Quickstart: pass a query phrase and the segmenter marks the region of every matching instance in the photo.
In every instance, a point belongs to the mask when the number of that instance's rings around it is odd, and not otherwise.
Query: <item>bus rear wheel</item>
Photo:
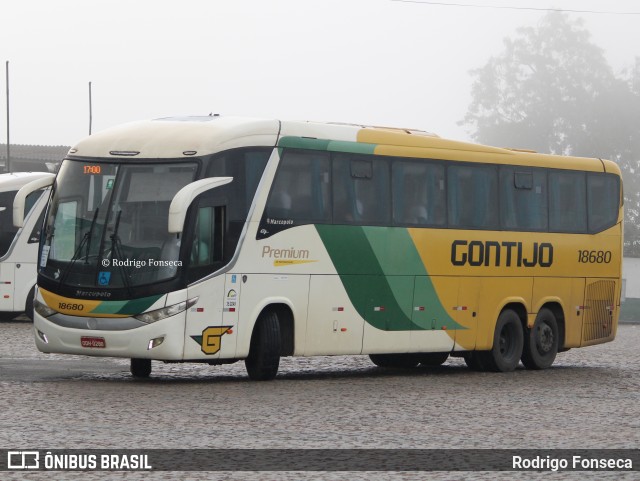
[[[559,342],[558,327],[555,315],[551,310],[544,308],[539,311],[532,328],[525,331],[525,339],[522,357],[522,361],[526,368],[536,370],[549,368],[552,365],[558,352]]]
[[[245,360],[245,366],[250,379],[258,381],[271,380],[276,377],[279,366],[281,341],[279,320],[277,314],[272,311],[261,314],[258,319],[252,335],[250,346],[249,356]]]
[[[514,371],[518,364],[522,355],[524,339],[521,321],[517,313],[510,309],[506,309],[500,315],[496,324],[492,350],[476,353],[481,356],[481,363],[486,370],[498,372],[509,372]]]
[[[130,372],[134,378],[147,378],[150,376],[152,368],[151,367],[151,360],[149,359],[132,358],[130,365]]]
[[[376,366],[386,368],[415,368],[420,362],[418,354],[402,354],[370,354],[369,356],[371,360]]]

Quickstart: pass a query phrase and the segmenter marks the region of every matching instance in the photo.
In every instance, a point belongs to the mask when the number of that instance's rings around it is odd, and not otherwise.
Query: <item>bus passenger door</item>
[[[188,310],[186,322],[184,359],[211,359],[235,357],[236,341],[235,328],[237,324],[241,283],[237,275],[221,275],[210,278],[208,276],[223,266],[225,255],[225,246],[227,231],[227,207],[221,199],[201,197],[197,202],[192,217],[187,222],[187,232],[193,232],[192,236],[184,236],[190,246],[187,276],[191,285],[188,289],[188,299],[198,298],[198,302]]]
[[[452,308],[457,304],[459,281],[457,277],[440,277],[416,276],[411,317],[413,325],[411,333],[411,345],[410,352],[448,352],[453,349],[456,330],[457,325]]]
[[[197,303],[188,309],[186,315],[184,354],[184,360],[199,360],[216,359],[221,357],[221,352],[231,350],[235,353],[235,339],[228,335],[228,331],[233,328],[225,322],[224,304],[229,294],[225,284],[225,276],[219,276],[194,285],[188,288],[188,299],[198,298]]]

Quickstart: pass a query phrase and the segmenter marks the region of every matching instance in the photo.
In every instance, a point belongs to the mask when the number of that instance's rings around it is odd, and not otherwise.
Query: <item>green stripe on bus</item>
[[[334,141],[323,139],[307,138],[291,136],[286,136],[279,139],[278,144],[278,148],[290,148],[340,152],[362,154],[373,154],[377,144],[373,144],[345,141]]]
[[[466,329],[455,321],[442,305],[422,260],[409,233],[406,228],[380,227],[362,227],[369,243],[385,275],[390,282],[397,276],[415,276],[415,285],[411,285],[410,290],[397,283],[391,282],[389,284],[398,302],[402,305],[410,305],[412,311],[408,314],[414,324],[418,325],[420,329]],[[424,306],[424,311],[413,311],[414,306]]]
[[[100,314],[115,314],[119,312],[129,301],[126,300],[122,301],[103,301],[92,310],[91,313]]]
[[[144,312],[156,302],[163,295],[156,295],[143,298],[135,299],[129,301],[117,314],[130,314],[134,315],[139,314]]]
[[[400,275],[425,276],[427,273],[421,258],[414,245],[413,240],[406,228],[382,227],[361,227],[362,230],[381,267],[382,272],[387,276]]]
[[[465,329],[451,318],[441,303],[412,240],[405,228],[370,227],[329,225],[316,225],[317,230],[328,252],[353,305],[366,322],[379,329],[387,331],[446,329]],[[428,307],[426,311],[414,312],[416,301]]]
[[[163,295],[155,295],[148,297],[125,301],[103,301],[91,312],[97,314],[108,314],[131,315],[136,315],[145,311],[159,299]]]

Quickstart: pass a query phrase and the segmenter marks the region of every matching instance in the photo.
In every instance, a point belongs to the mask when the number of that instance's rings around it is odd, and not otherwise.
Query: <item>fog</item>
[[[6,142],[5,61],[9,61],[11,144],[71,145],[89,133],[89,81],[92,85],[93,132],[124,122],[165,116],[211,114],[348,122],[416,128],[431,131],[444,137],[469,140],[467,129],[459,124],[471,99],[469,70],[480,67],[502,49],[504,37],[512,37],[520,26],[535,26],[548,8],[583,11],[568,14],[583,19],[595,43],[603,48],[616,73],[631,65],[640,52],[640,5],[633,1],[559,0],[551,1],[463,0],[454,5],[391,0],[212,0],[155,1],[4,0],[0,26],[0,60],[3,66],[0,130],[0,143]],[[622,14],[592,12],[627,12]]]

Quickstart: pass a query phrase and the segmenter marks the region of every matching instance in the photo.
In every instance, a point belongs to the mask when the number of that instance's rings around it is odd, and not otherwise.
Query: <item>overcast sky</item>
[[[490,56],[501,52],[504,37],[513,36],[518,27],[537,24],[545,11],[452,6],[385,0],[3,0],[0,9],[0,60],[2,64],[0,108],[0,143],[6,143],[5,61],[9,61],[10,83],[10,141],[14,144],[72,145],[89,133],[89,81],[93,86],[93,133],[123,122],[176,115],[222,114],[273,118],[351,122],[423,129],[454,139],[469,140],[466,129],[458,124],[470,102],[470,70],[484,65]],[[617,72],[629,66],[640,53],[640,15],[572,13],[572,18],[581,17]],[[640,2],[629,0],[444,0],[440,3],[639,13]]]

